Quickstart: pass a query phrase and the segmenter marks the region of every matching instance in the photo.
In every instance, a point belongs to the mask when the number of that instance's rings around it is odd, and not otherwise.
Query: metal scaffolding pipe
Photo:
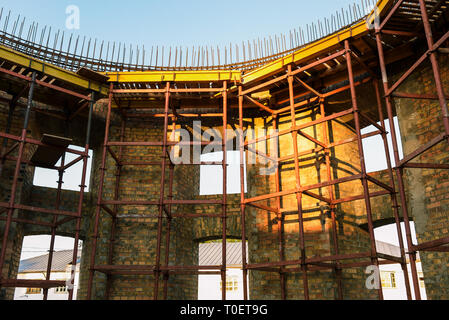
[[[307,271],[305,244],[304,224],[303,220],[302,197],[303,193],[300,191],[295,192],[297,203],[298,209],[299,231],[299,241],[301,264],[300,264],[302,272],[303,281],[304,295],[305,300],[309,300],[309,291]],[[296,126],[296,113],[294,105],[293,77],[292,72],[292,66],[288,65],[287,70],[289,90],[290,104],[290,108],[291,124],[292,128]],[[292,132],[294,155],[295,176],[296,180],[296,189],[299,190],[301,187],[300,171],[299,167],[298,152],[298,146],[297,133],[299,133],[295,130]]]
[[[367,216],[371,247],[371,262],[377,267],[380,265],[377,257],[377,251],[376,247],[373,223],[369,189],[366,171],[365,159],[361,134],[361,130],[357,100],[356,91],[354,83],[354,78],[350,46],[348,40],[345,40],[346,58],[349,79],[352,104],[354,111],[355,128],[358,139],[357,139],[359,154],[361,170],[362,175],[361,179],[364,192],[364,197]],[[383,294],[381,286],[378,290],[378,295],[380,300],[383,300]]]
[[[22,131],[19,143],[19,148],[13,179],[10,195],[9,207],[7,213],[7,218],[5,224],[0,257],[0,290],[3,279],[3,269],[5,261],[6,255],[8,238],[13,216],[14,211],[14,207],[18,182],[19,177],[21,164],[24,151],[25,143],[29,121],[29,115],[31,111],[36,78],[37,74],[33,72],[29,91],[28,98],[26,113]]]

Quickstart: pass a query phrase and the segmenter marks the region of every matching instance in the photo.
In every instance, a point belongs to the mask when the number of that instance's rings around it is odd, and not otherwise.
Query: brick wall
[[[415,222],[418,241],[420,243],[448,236],[449,195],[447,191],[449,172],[445,170],[417,169],[405,169],[405,177],[409,214]],[[395,99],[396,107],[401,131],[404,154],[407,155],[444,131],[441,114],[440,107],[437,101],[403,99]],[[447,253],[429,252],[420,252],[427,294],[429,299],[449,299],[449,258]],[[423,93],[435,94],[436,90],[434,85],[433,74],[430,63],[426,62],[400,86],[400,90],[409,93]],[[433,147],[413,162],[434,163],[449,163],[449,150],[447,140]],[[447,93],[449,85],[449,60],[447,55],[443,55],[439,58],[443,85]]]

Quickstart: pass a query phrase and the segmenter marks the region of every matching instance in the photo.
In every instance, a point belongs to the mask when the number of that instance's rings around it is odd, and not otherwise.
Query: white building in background
[[[396,264],[380,265],[379,269],[380,271],[382,289],[384,300],[407,300],[405,281],[404,283],[404,275],[400,264],[394,263]],[[400,257],[400,248],[392,244],[380,241],[376,241],[377,252],[399,257]],[[420,291],[422,301],[427,299],[420,257],[418,252],[417,257],[416,266],[420,280],[419,281]],[[407,266],[412,295],[414,299],[414,292],[411,271],[407,256]]]
[[[242,247],[241,242],[228,242],[226,249],[227,258],[226,285],[226,296],[227,300],[243,300],[243,283],[242,260]],[[222,300],[222,294],[221,290],[222,286],[221,275],[198,275],[198,300]],[[215,242],[213,243],[203,243],[199,244],[199,265],[221,265],[222,261],[222,242]],[[218,270],[209,270],[213,272]]]
[[[232,300],[243,300],[243,278],[241,258],[241,242],[227,243],[227,274],[226,281],[227,299]],[[396,264],[380,265],[380,272],[382,289],[385,300],[407,300],[406,290],[403,273],[400,264]],[[221,288],[222,284],[220,275],[199,275],[198,284],[198,300],[221,300]],[[199,265],[221,265],[221,255],[222,245],[220,241],[216,243],[203,243],[199,245]],[[376,241],[377,252],[385,254],[400,257],[400,248],[392,244],[380,241]],[[421,297],[424,301],[427,299],[420,258],[418,253],[417,258],[417,268],[420,279],[420,287]],[[412,288],[411,289],[414,298],[414,293],[410,266],[408,265],[409,277]]]
[[[19,270],[17,279],[22,279],[45,280],[46,276],[48,259],[49,255],[47,254],[36,257],[20,261]],[[51,271],[50,280],[68,281],[70,279],[72,266],[73,250],[54,251]],[[43,288],[15,288],[14,300],[43,300]],[[48,300],[68,300],[68,291],[66,286],[62,287],[48,289]],[[78,286],[80,259],[81,252],[79,250],[74,281],[74,293],[73,298],[75,301]]]

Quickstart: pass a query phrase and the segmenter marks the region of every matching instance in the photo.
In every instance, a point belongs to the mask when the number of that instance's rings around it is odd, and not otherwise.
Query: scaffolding
[[[256,152],[250,146],[259,142],[273,139],[278,147],[280,137],[291,133],[294,153],[289,156],[280,157],[278,153],[273,155],[266,155],[275,165],[275,193],[265,194],[250,198],[245,198],[242,177],[241,186],[242,245],[244,280],[248,270],[280,273],[282,299],[286,298],[285,275],[291,272],[301,272],[303,281],[304,299],[309,299],[308,280],[307,272],[330,269],[336,271],[338,287],[338,299],[343,299],[341,272],[342,268],[350,268],[391,263],[399,263],[404,271],[407,294],[411,298],[406,266],[405,253],[402,237],[392,169],[390,162],[386,132],[383,122],[383,115],[377,78],[363,79],[356,83],[353,72],[353,61],[354,53],[351,49],[349,41],[344,41],[344,48],[326,56],[314,59],[314,62],[300,66],[287,65],[284,75],[249,88],[239,87],[239,102],[240,126],[243,127],[244,98],[262,107],[262,106],[247,95],[277,83],[288,82],[289,106],[281,109],[276,109],[265,106],[262,109],[272,117],[274,134],[246,141],[241,137],[240,146],[241,160],[245,151]],[[248,205],[277,215],[279,238],[279,261],[264,263],[246,264],[244,242],[246,235],[245,218],[247,214],[245,210]],[[370,251],[350,254],[339,254],[336,223],[336,208],[338,204],[350,202],[363,199],[366,207],[369,234],[371,246]],[[331,210],[333,254],[329,256],[306,258],[303,212],[303,196],[311,197],[328,204]],[[372,217],[371,198],[390,194],[397,231],[400,240],[401,258],[377,252]],[[346,60],[349,85],[324,93],[320,93],[298,77],[301,73],[310,72],[317,67],[334,62],[338,58]],[[283,226],[286,208],[281,207],[281,197],[294,194],[296,196],[299,227],[299,236],[300,256],[298,260],[284,261]],[[387,159],[390,183],[388,185],[367,174],[366,170],[362,139],[381,134]],[[359,154],[361,173],[337,179],[332,179],[331,172],[330,149],[351,142],[357,142]],[[305,185],[301,180],[299,159],[304,155],[324,153],[326,163],[327,181],[311,185]],[[356,87],[365,82],[371,82],[378,98],[377,103],[381,125],[359,110],[356,95]],[[353,115],[354,119],[356,136],[339,142],[328,143],[327,123],[348,115]],[[326,100],[338,93],[350,90],[352,108],[328,116],[324,108]],[[360,179],[363,187],[363,194],[342,198],[337,197],[333,189],[335,185]],[[280,166],[288,160],[293,160],[296,183],[296,188],[282,190],[280,183]],[[301,125],[296,125],[296,111],[313,103],[319,103],[321,118]],[[297,102],[294,91],[295,82],[306,89],[314,97]],[[310,140],[316,147],[310,151],[298,152],[298,135]],[[290,112],[291,128],[278,131],[278,116]],[[320,141],[304,132],[305,128],[315,127],[323,131],[324,140]],[[375,133],[361,134],[361,119],[377,128]],[[320,196],[310,190],[328,188],[329,197]],[[276,207],[271,207],[257,203],[275,198]],[[382,191],[370,192],[368,182],[373,183],[383,189]],[[349,259],[363,259],[363,262],[341,263]],[[247,297],[247,282],[244,286],[245,300]],[[378,289],[378,296],[382,300],[382,288]],[[380,263],[379,258],[385,259]]]
[[[418,251],[432,251],[449,252],[449,247],[443,245],[449,244],[449,237],[428,241],[417,245],[413,243],[404,182],[404,169],[422,168],[437,169],[449,169],[449,165],[445,164],[411,162],[439,143],[449,142],[449,116],[446,99],[441,80],[439,64],[436,53],[449,38],[449,32],[445,32],[435,43],[430,20],[436,21],[447,1],[432,2],[433,6],[429,6],[430,1],[418,0],[413,2],[400,0],[395,5],[387,16],[376,26],[375,33],[386,104],[392,137],[395,163],[395,171],[397,178],[401,205],[401,209],[406,231],[406,237],[414,287],[415,299],[421,299],[418,274],[416,266],[416,256]],[[401,160],[399,156],[398,139],[394,129],[395,125],[393,119],[394,98],[411,99],[438,100],[441,111],[444,132],[416,149]],[[383,34],[409,38],[416,36],[416,31],[423,27],[427,48],[425,52],[394,84],[390,86],[390,79],[387,72],[384,51]],[[418,69],[429,57],[432,68],[436,91],[436,95],[397,92],[398,87]],[[405,11],[410,16],[410,20],[417,24],[410,29],[410,25],[401,23],[400,17]]]
[[[106,299],[110,294],[111,275],[154,275],[154,300],[159,299],[159,287],[160,277],[163,276],[163,299],[167,299],[168,291],[168,282],[170,274],[221,274],[222,284],[226,283],[226,221],[228,217],[227,210],[227,160],[226,153],[227,147],[228,103],[228,81],[222,81],[222,87],[210,87],[208,83],[187,88],[178,88],[167,82],[164,89],[122,89],[120,85],[112,82],[110,86],[102,160],[94,229],[87,294],[87,298],[91,300],[94,275],[96,271],[107,274],[107,282]],[[170,156],[170,149],[176,145],[201,146],[215,144],[221,145],[223,152],[223,158],[221,162],[201,162],[197,165],[222,165],[223,179],[223,192],[221,200],[181,200],[173,199],[173,180],[175,165],[192,165],[188,163],[175,163]],[[169,265],[170,226],[173,219],[180,218],[198,218],[200,217],[221,219],[222,225],[222,264],[217,266],[187,265]],[[116,222],[119,217],[118,212],[119,206],[133,206],[133,205],[158,207],[157,221],[157,240],[155,260],[155,265],[113,265],[113,253]],[[162,141],[124,141],[126,124],[127,119],[135,117],[143,118],[156,116],[143,113],[129,114],[129,110],[123,110],[115,97],[116,94],[135,95],[161,94],[165,95],[164,112],[158,116],[163,116],[164,122]],[[143,166],[150,167],[159,166],[161,170],[161,176],[159,188],[160,199],[138,201],[125,199],[120,200],[120,183],[121,171],[124,166]],[[176,120],[183,117],[218,117],[222,119],[222,142],[198,141],[191,141],[187,142],[175,141]],[[192,113],[185,115],[178,112],[170,99],[172,94],[190,95],[195,94],[216,94],[222,97],[222,108],[221,113]],[[107,265],[95,265],[96,253],[99,234],[100,219],[102,210],[111,215],[112,219]],[[135,161],[123,161],[124,151],[125,146],[156,147],[161,148],[161,162]],[[103,199],[103,191],[107,158],[109,154],[113,158],[117,166],[115,187],[113,200]],[[221,206],[221,214],[195,213],[172,213],[172,205],[212,205]],[[121,141],[109,141],[113,100],[117,102],[121,119]],[[165,261],[161,262],[161,252],[163,232],[163,218],[167,223],[165,234]],[[168,194],[165,196],[166,172],[168,166],[169,172]],[[222,285],[222,298],[226,300],[226,286]],[[170,119],[173,131],[168,139]],[[119,147],[118,155],[113,151],[112,147]]]
[[[154,86],[135,79],[149,75],[142,73],[129,75],[130,81],[118,81],[126,72],[111,74],[98,193],[95,211],[87,290],[87,299],[92,299],[95,272],[106,274],[106,299],[110,296],[113,275],[154,275],[154,300],[159,299],[162,281],[162,298],[167,300],[170,275],[218,274],[226,284],[226,254],[228,207],[227,190],[227,151],[228,103],[230,98],[238,98],[239,127],[243,134],[245,102],[272,118],[273,134],[251,139],[239,135],[241,193],[240,206],[244,299],[248,300],[248,272],[268,272],[280,274],[281,299],[287,299],[287,274],[301,273],[304,298],[309,299],[309,271],[335,271],[338,299],[344,299],[342,273],[344,269],[386,264],[400,264],[403,271],[408,299],[412,299],[411,281],[408,277],[407,256],[410,260],[415,298],[420,299],[419,281],[416,265],[416,255],[418,251],[448,252],[449,236],[419,244],[413,244],[404,183],[404,169],[422,168],[449,169],[447,164],[411,162],[437,144],[449,141],[449,115],[436,55],[449,38],[449,32],[444,33],[438,41],[434,41],[432,29],[447,9],[447,1],[401,0],[380,2],[390,4],[389,10],[375,26],[375,30],[359,32],[360,25],[338,32],[331,37],[304,49],[308,53],[283,57],[291,51],[281,52],[269,57],[232,65],[242,68],[260,66],[275,58],[280,59],[259,73],[245,73],[242,81],[235,81],[233,75],[236,71],[217,71],[219,80],[208,81],[182,81],[174,75],[183,75],[178,66],[153,68],[173,71],[169,80],[159,73],[154,76],[162,79]],[[50,280],[50,276],[55,236],[60,225],[76,220],[73,266],[76,262],[81,223],[93,107],[95,100],[94,92],[87,95],[44,81],[45,72],[28,68],[28,76],[0,66],[0,72],[26,83],[21,91],[10,101],[10,114],[6,130],[0,133],[5,142],[14,141],[12,145],[4,144],[0,146],[0,172],[6,160],[15,163],[9,203],[0,203],[0,220],[6,221],[0,258],[0,287],[42,287],[47,298],[48,288],[62,286],[65,282]],[[223,168],[223,193],[220,200],[174,200],[174,167],[190,164],[172,162],[169,151],[178,145],[197,146],[211,145],[211,141],[187,142],[176,141],[175,131],[179,118],[215,117],[222,120],[222,142],[223,159],[219,162],[201,162],[195,165],[217,165]],[[30,114],[33,110],[33,96],[36,86],[42,86],[84,101],[83,105],[71,115],[70,120],[89,105],[89,112],[85,148],[81,152],[60,145],[61,139],[51,143],[40,141],[27,137]],[[178,218],[211,218],[221,220],[222,264],[217,266],[187,265],[170,265],[169,257],[172,221]],[[46,280],[18,280],[2,278],[11,223],[33,224],[51,228],[51,243]],[[157,214],[144,216],[157,219],[157,234],[154,265],[114,265],[113,260],[117,226],[120,207],[139,206],[157,208]],[[437,100],[441,108],[444,132],[400,160],[394,121],[394,98]],[[25,159],[25,148],[28,144],[61,152],[62,162],[60,166],[51,165],[47,167],[58,171],[59,177],[55,209],[38,208],[16,203],[21,165],[42,166],[31,159]],[[246,245],[248,207],[266,211],[277,216],[279,255],[278,261],[259,263],[248,262]],[[120,95],[138,97],[145,103],[149,101],[149,97],[163,100],[163,113],[156,115],[164,120],[162,138],[157,141],[126,141],[125,131],[129,119],[156,116],[143,113],[130,113],[131,107],[122,108],[116,98]],[[366,211],[370,248],[365,252],[341,254],[337,232],[338,205],[363,200]],[[329,205],[332,232],[331,251],[328,256],[308,257],[306,253],[303,204],[305,198],[315,199]],[[399,50],[398,38],[413,39],[423,35],[419,28],[423,28],[427,48],[421,57],[391,86],[384,49],[393,36]],[[121,199],[121,178],[124,167],[159,167],[161,171],[158,199],[139,200]],[[401,253],[399,257],[377,252],[371,203],[374,197],[389,196]],[[246,198],[244,167],[246,152],[253,152],[275,163],[275,192]],[[387,165],[388,184],[380,181],[367,173],[362,140],[374,136],[382,137]],[[336,179],[332,178],[331,149],[349,143],[357,143],[360,173]],[[286,260],[283,230],[287,208],[282,207],[282,198],[293,195],[296,199],[295,213],[298,217],[299,257],[295,260]],[[61,194],[64,170],[81,161],[83,166],[77,212],[60,211]],[[431,63],[437,95],[398,92],[399,87],[428,57]],[[205,95],[222,101],[221,113],[205,113],[193,111],[183,115],[171,101],[174,94],[178,100],[191,95]],[[300,158],[307,155],[323,155],[325,160],[326,181],[310,185],[301,180]],[[353,116],[355,136],[336,142],[330,142],[327,124],[347,116]],[[350,82],[337,88],[323,83],[325,89],[316,89],[300,76],[313,73],[323,80],[331,69],[346,73],[344,79]],[[377,113],[376,119],[360,110],[357,98],[357,87],[370,83],[376,99]],[[287,106],[264,104],[253,98],[252,94],[266,90],[273,86],[284,87],[288,95]],[[109,215],[112,220],[107,250],[107,264],[97,264],[102,212]],[[160,148],[161,161],[128,161],[125,155],[128,146]],[[23,127],[20,136],[10,134],[12,114],[18,99],[28,91],[28,100]],[[354,42],[356,34],[365,43],[370,36],[375,42],[376,69],[363,58]],[[349,109],[329,114],[324,106],[330,98],[342,92],[349,92],[351,99]],[[114,160],[116,169],[113,199],[104,199],[105,174],[108,156]],[[172,212],[175,205],[210,205],[221,207],[221,213],[186,213]],[[361,181],[363,193],[339,198],[334,187],[343,183]],[[281,165],[293,160],[295,185],[284,190],[280,181]],[[296,116],[300,109],[314,105],[319,105],[319,119],[297,125]],[[19,210],[30,211],[54,215],[52,223],[23,219],[13,215]],[[120,141],[110,141],[114,100],[121,120]],[[281,157],[279,150],[279,137],[291,135],[293,154]],[[265,154],[251,146],[272,139],[277,147],[275,154]],[[73,57],[68,53],[61,65],[71,69],[82,63],[88,63],[84,57]],[[145,65],[120,64],[118,60],[107,68],[114,70],[141,70]],[[386,131],[385,120],[389,123],[393,144],[395,166],[392,165]],[[298,137],[304,138],[315,145],[313,149],[302,152],[298,151]],[[36,44],[28,43],[22,49],[39,57],[46,53],[36,49]],[[291,128],[279,131],[279,118],[290,115]],[[324,136],[322,142],[304,131],[313,127]],[[65,165],[64,152],[75,153],[79,157]],[[364,125],[373,125],[377,130],[363,135],[361,130]],[[3,41],[17,47],[18,41],[13,34]],[[401,225],[402,220],[406,228],[407,250],[403,241]],[[192,68],[191,74],[208,68],[200,65]],[[328,197],[315,193],[314,189],[327,190]],[[102,69],[101,60],[90,62],[97,69]],[[260,202],[272,200],[276,203],[273,208]],[[363,77],[355,77],[355,67],[362,71]],[[381,191],[370,191],[369,183],[378,187]],[[226,300],[226,286],[222,285],[222,299]],[[380,92],[379,81],[383,82],[384,96]],[[53,50],[50,55],[53,62],[54,55],[62,52]],[[379,299],[384,298],[380,287],[377,291]],[[230,65],[217,63],[212,69]],[[226,72],[231,76],[225,80],[220,79]],[[384,116],[383,99],[386,105],[387,117]],[[69,289],[69,299],[73,299],[73,289]],[[410,31],[410,23],[414,24],[415,30]],[[294,93],[300,87],[302,94]],[[380,78],[376,67],[380,66]]]
[[[6,65],[1,65],[0,72],[22,82],[23,89],[10,100],[8,117],[5,132],[0,132],[0,137],[4,139],[0,149],[0,173],[4,167],[6,161],[15,163],[15,167],[10,190],[9,202],[0,202],[0,220],[5,221],[0,258],[0,288],[15,287],[42,288],[44,301],[48,299],[48,289],[63,286],[68,286],[69,300],[73,300],[75,271],[77,263],[78,247],[80,234],[83,204],[86,185],[86,176],[91,130],[93,108],[95,101],[95,91],[87,95],[44,81],[48,77],[42,72],[24,69],[19,72],[12,71],[16,66],[6,70]],[[37,86],[59,92],[74,97],[80,101],[83,109],[89,106],[89,111],[85,141],[84,151],[79,151],[69,148],[70,139],[48,135],[44,135],[41,141],[28,137],[30,115],[32,111],[42,112],[33,107],[33,99]],[[3,277],[8,241],[12,223],[37,225],[49,228],[51,235],[50,246],[45,280],[9,279]],[[53,209],[35,207],[18,203],[16,197],[21,177],[22,166],[41,167],[58,171],[59,178],[57,184],[56,200]],[[71,275],[70,281],[50,280],[55,239],[58,227],[76,219]],[[76,212],[60,210],[62,185],[65,170],[80,162],[83,164]],[[18,100],[28,91],[28,95],[23,124],[20,136],[11,134],[11,123]],[[35,219],[24,219],[14,215],[19,211],[25,211],[53,215],[53,219],[51,223],[46,222]],[[37,147],[32,157],[26,158],[25,151],[27,146]],[[78,157],[69,163],[65,163],[65,153],[72,153]],[[62,119],[69,121],[79,112],[77,111]],[[57,167],[56,162],[61,158],[61,164]],[[14,152],[18,153],[14,156]]]

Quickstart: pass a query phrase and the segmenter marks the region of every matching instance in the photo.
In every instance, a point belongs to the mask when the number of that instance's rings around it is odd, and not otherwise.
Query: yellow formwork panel
[[[108,94],[109,89],[106,84],[102,86],[96,82],[84,78],[73,72],[55,66],[30,57],[26,55],[0,45],[0,58],[6,60],[19,66],[30,68],[34,70],[43,72],[46,75],[57,79],[80,87],[84,89],[89,89],[104,95]]]
[[[130,83],[136,83],[143,82],[141,83],[162,82],[217,82],[222,81],[241,82],[241,71],[235,70],[203,70],[199,71],[159,71],[125,72],[107,72],[102,74],[109,77],[109,82]]]

